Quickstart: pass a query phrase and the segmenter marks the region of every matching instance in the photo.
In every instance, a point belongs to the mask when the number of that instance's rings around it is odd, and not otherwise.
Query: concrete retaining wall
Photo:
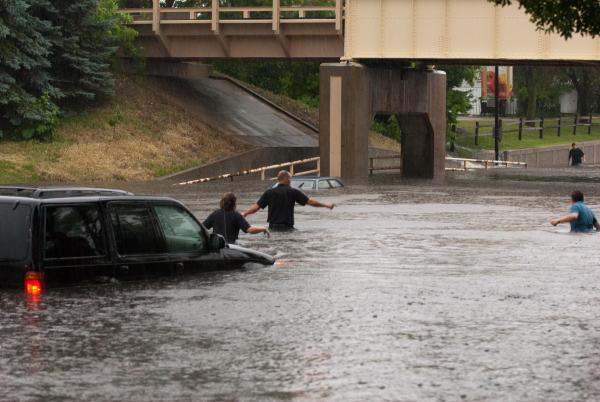
[[[160,178],[160,180],[164,180],[185,181],[215,176],[223,174],[233,173],[254,168],[309,158],[319,156],[319,151],[318,147],[267,147],[265,148],[259,148],[213,162],[206,165],[190,169]],[[316,166],[307,164],[302,166],[302,170],[313,170]]]
[[[563,144],[554,146],[539,148],[531,148],[519,150],[504,151],[504,159],[510,161],[527,162],[529,167],[542,168],[555,168],[568,166],[568,155],[571,148],[571,144]],[[600,141],[586,141],[577,144],[578,147],[583,150],[585,157],[585,164],[600,164]],[[494,151],[480,151],[477,157],[483,159],[494,159]]]

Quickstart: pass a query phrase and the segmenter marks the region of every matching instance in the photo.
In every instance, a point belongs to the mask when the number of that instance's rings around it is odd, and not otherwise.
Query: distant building
[[[578,95],[576,90],[571,90],[560,95],[559,99],[560,105],[560,114],[573,114],[577,113],[577,109],[578,103],[577,101]]]
[[[471,108],[468,113],[475,116],[482,115],[489,115],[494,114],[495,105],[495,70],[493,66],[482,66],[476,79],[473,85],[463,82],[461,86],[455,89],[471,94],[470,98]],[[516,114],[517,108],[517,101],[513,96],[513,70],[512,66],[505,67],[501,66],[499,69],[499,86],[500,90],[499,94],[500,112],[501,115],[511,115]]]

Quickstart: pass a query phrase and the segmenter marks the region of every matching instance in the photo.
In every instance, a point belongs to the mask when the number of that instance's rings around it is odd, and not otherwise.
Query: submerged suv
[[[70,197],[46,198],[11,196],[0,196],[0,286],[5,287],[25,286],[26,290],[34,292],[40,291],[42,287],[91,280],[129,279],[192,272],[241,268],[245,263],[253,262],[269,265],[275,263],[272,256],[234,245],[227,245],[220,235],[210,235],[183,204],[171,198],[140,196],[114,193],[110,195],[91,196],[74,194]]]

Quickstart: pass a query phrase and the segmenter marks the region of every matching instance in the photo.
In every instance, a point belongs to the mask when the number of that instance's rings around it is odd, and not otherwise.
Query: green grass
[[[32,163],[22,164],[24,165],[18,165],[14,163],[0,160],[0,183],[22,183],[22,184],[34,182],[40,180],[40,177]]]
[[[600,140],[600,125],[596,125],[592,127],[591,134],[588,134],[588,127],[583,126],[577,127],[577,135],[572,135],[572,127],[564,125],[568,125],[572,124],[572,118],[568,117],[563,120],[563,125],[560,136],[557,136],[557,128],[546,128],[544,131],[544,138],[540,139],[538,130],[523,130],[522,135],[522,140],[518,140],[518,132],[505,132],[509,130],[516,130],[518,126],[516,124],[505,125],[504,132],[500,145],[500,150],[506,150],[541,147],[593,140]],[[494,138],[488,134],[492,132],[492,128],[488,127],[481,127],[478,146],[474,143],[475,119],[460,120],[456,128],[461,128],[469,132],[465,137],[462,133],[457,133],[457,137],[456,144],[461,146],[478,149],[494,150]],[[493,119],[489,118],[477,119],[481,125],[493,125]],[[556,127],[556,119],[549,119],[545,124],[546,127]]]
[[[152,162],[146,163],[147,168],[152,171],[153,176],[158,178],[159,177],[167,176],[167,175],[185,170],[202,165],[205,161],[198,159],[187,159],[168,166],[163,165]]]

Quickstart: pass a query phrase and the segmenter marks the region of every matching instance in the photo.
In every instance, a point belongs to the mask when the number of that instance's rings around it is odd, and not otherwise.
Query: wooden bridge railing
[[[271,23],[274,32],[279,33],[281,22],[290,23],[334,23],[336,31],[341,33],[343,17],[343,0],[332,0],[332,6],[307,6],[303,5],[281,6],[279,0],[272,0],[272,7],[239,7],[221,6],[218,0],[212,0],[211,7],[175,8],[161,8],[158,0],[153,0],[153,8],[138,8],[122,9],[121,12],[131,15],[133,19],[133,24],[152,24],[154,32],[159,32],[161,24],[210,24],[213,31],[218,32],[220,24],[233,23]]]

